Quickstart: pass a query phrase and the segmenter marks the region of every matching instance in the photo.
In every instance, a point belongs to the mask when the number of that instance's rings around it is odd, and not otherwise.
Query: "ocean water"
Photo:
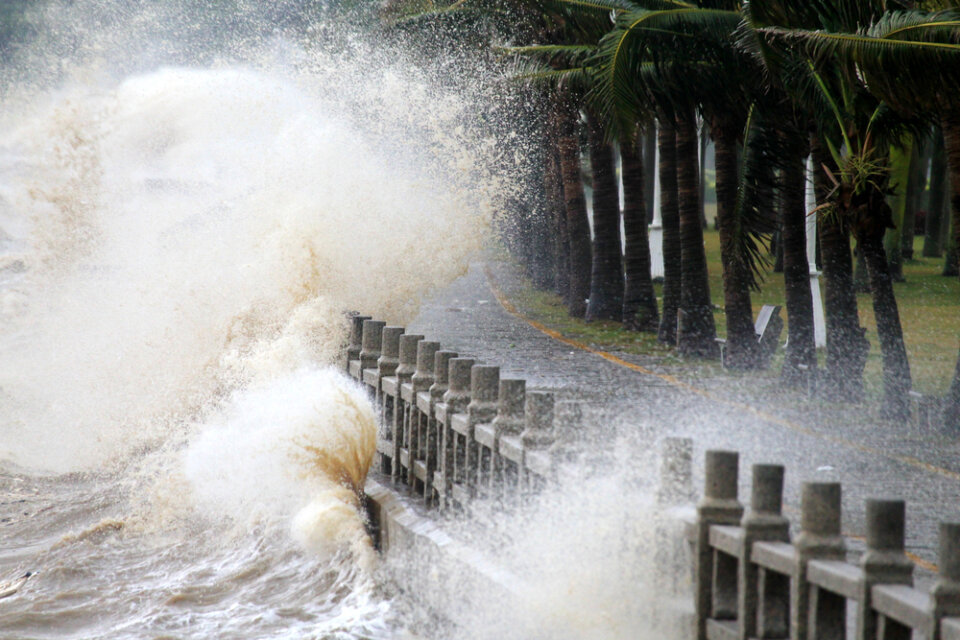
[[[524,159],[517,136],[464,126],[490,105],[482,82],[470,90],[438,78],[358,36],[326,37],[323,23],[299,39],[270,24],[264,11],[192,21],[191,3],[91,2],[56,3],[39,19],[41,35],[3,71],[0,135],[0,638],[406,638],[408,623],[379,574],[379,563],[366,536],[356,499],[373,455],[377,415],[363,393],[339,371],[348,310],[359,309],[398,324],[412,318],[423,295],[460,275],[487,233],[491,212],[517,193]]]

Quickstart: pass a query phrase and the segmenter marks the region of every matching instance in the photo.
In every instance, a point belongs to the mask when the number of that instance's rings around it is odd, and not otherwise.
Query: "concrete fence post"
[[[532,391],[525,394],[525,427],[521,434],[521,439],[525,449],[540,449],[548,447],[555,442],[555,435],[553,431],[555,398],[553,393],[541,391]]]
[[[459,353],[448,350],[440,350],[435,353],[433,369],[434,373],[434,380],[428,389],[429,399],[427,422],[427,427],[425,485],[423,494],[425,502],[430,503],[433,497],[435,476],[439,471],[440,456],[440,448],[442,437],[441,428],[436,418],[435,409],[438,404],[442,402],[444,394],[448,390],[449,370],[449,364],[450,360],[457,357]]]
[[[878,630],[878,616],[872,605],[872,588],[879,584],[913,585],[913,565],[905,553],[905,504],[903,500],[868,499],[866,503],[866,551],[860,561],[863,575],[859,590],[856,636],[857,640],[875,640]],[[906,627],[886,628],[884,640],[910,640],[910,630]]]
[[[377,362],[375,371],[368,371],[364,373],[363,381],[374,389],[374,396],[381,409],[381,417],[384,430],[384,438],[387,442],[385,455],[389,460],[390,476],[395,481],[399,472],[399,449],[401,445],[402,437],[396,426],[396,398],[384,393],[382,385],[384,378],[393,375],[399,363],[399,341],[405,330],[402,326],[384,326],[381,331],[380,352]]]
[[[369,316],[357,315],[352,315],[350,318],[351,323],[349,341],[347,351],[347,365],[351,361],[359,359],[362,346],[363,322],[372,318]]]
[[[519,469],[520,500],[539,488],[541,480],[546,479],[542,476],[531,471],[536,467],[543,474],[543,464],[534,466],[534,456],[540,457],[542,463],[543,454],[547,454],[549,462],[549,449],[556,441],[555,418],[555,397],[552,392],[540,391],[526,392],[525,405],[525,419],[524,428],[519,437],[523,449],[522,464]]]
[[[410,418],[410,405],[405,402],[402,395],[402,386],[410,381],[416,369],[416,364],[418,344],[423,340],[424,336],[416,334],[405,334],[400,337],[398,348],[399,355],[398,362],[394,375],[396,376],[396,395],[394,399],[395,408],[394,413],[394,432],[399,434],[399,465],[395,465],[395,469],[399,468],[399,476],[395,479],[401,482],[412,482],[413,478],[412,468],[414,452],[412,440],[413,436]]]
[[[520,491],[520,473],[522,465],[522,445],[519,439],[525,425],[526,381],[521,379],[501,379],[499,388],[497,414],[490,425],[493,431],[492,444],[493,454],[493,478],[491,482],[498,481],[502,482],[503,494],[505,498],[512,492],[518,496]]]
[[[476,361],[471,358],[455,357],[448,361],[448,387],[443,396],[442,406],[438,406],[436,410],[439,433],[438,462],[439,470],[435,476],[435,488],[439,496],[440,508],[446,508],[453,479],[454,467],[455,443],[451,426],[453,415],[464,412],[470,400],[470,391],[471,369]]]
[[[417,334],[405,334],[400,337],[398,348],[398,365],[395,372],[398,378],[398,382],[409,382],[416,371],[418,344],[424,340],[424,336]]]
[[[711,450],[706,452],[705,487],[703,498],[697,507],[695,554],[695,586],[694,599],[697,640],[707,640],[707,620],[717,614],[726,617],[732,617],[733,612],[723,612],[724,606],[714,607],[714,554],[709,541],[710,526],[715,525],[738,525],[744,510],[737,498],[738,492],[738,452]]]
[[[953,617],[960,616],[960,523],[940,523],[939,532],[939,572],[938,577],[931,591],[933,603],[933,627],[930,631],[929,637],[933,640],[941,640],[941,620],[945,617]]]
[[[411,404],[409,409],[411,426],[411,463],[410,484],[414,491],[423,490],[423,486],[428,482],[427,473],[429,450],[429,437],[428,433],[431,408],[428,400],[425,412],[421,406],[421,393],[429,397],[428,389],[435,381],[434,367],[436,354],[440,348],[439,342],[422,340],[417,345],[416,369],[411,379]]]
[[[417,345],[416,364],[416,368],[411,380],[415,392],[429,391],[430,386],[436,381],[435,371],[436,355],[440,350],[440,342],[422,340]]]
[[[359,354],[361,372],[365,369],[373,368],[377,366],[377,361],[381,354],[382,338],[382,331],[386,324],[385,322],[376,320],[363,320],[362,325],[361,350]]]
[[[693,439],[681,437],[667,437],[660,442],[659,483],[656,489],[657,518],[655,550],[657,567],[665,567],[663,584],[672,596],[688,592],[692,576],[691,550],[689,531],[686,518],[679,518],[677,513],[670,514],[669,510],[679,506],[690,507],[694,501],[693,472]],[[679,572],[678,567],[686,570]]]
[[[694,494],[693,483],[693,439],[681,437],[667,437],[661,443],[660,472],[659,485],[657,489],[657,503],[661,506],[669,506],[687,502],[692,502]]]
[[[505,379],[501,378],[498,383],[496,412],[489,424],[479,425],[476,429],[475,437],[482,446],[478,462],[477,485],[489,489],[502,483],[503,462],[499,452],[499,442],[503,434],[519,434],[523,428],[525,393],[525,379]]]
[[[479,467],[479,444],[475,438],[475,428],[479,423],[492,421],[496,415],[500,367],[488,365],[474,365],[471,370],[471,399],[466,409],[466,416],[461,425],[455,429],[455,437],[459,436],[457,449],[458,453],[455,459],[455,482],[460,483],[466,488],[470,487],[476,480]]]
[[[394,375],[396,369],[399,364],[399,352],[400,340],[405,331],[404,327],[392,326],[386,326],[382,329],[381,348],[380,356],[377,361],[377,370],[381,378]]]
[[[764,629],[761,637],[782,637],[787,632],[788,622],[786,614],[788,598],[786,583],[764,572],[762,593],[759,568],[752,560],[752,549],[755,542],[789,542],[789,522],[782,514],[782,501],[784,477],[784,467],[780,465],[757,464],[752,467],[752,484],[750,508],[742,519],[742,549],[739,559],[737,592],[738,596],[737,616],[739,621],[739,639],[744,640],[757,636],[758,624],[758,605],[763,602],[765,613],[772,614],[762,616]],[[776,612],[784,612],[779,617]]]
[[[795,640],[806,640],[810,638],[845,638],[846,599],[842,596],[817,588],[812,588],[807,578],[807,566],[811,560],[844,561],[846,554],[845,541],[841,533],[841,487],[840,483],[808,482],[802,485],[801,510],[801,529],[794,543],[795,553],[795,563],[790,582],[790,639]]]

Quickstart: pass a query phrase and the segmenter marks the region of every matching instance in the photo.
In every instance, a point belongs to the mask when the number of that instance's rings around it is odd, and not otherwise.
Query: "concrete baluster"
[[[433,500],[435,477],[439,476],[439,466],[442,453],[442,428],[436,417],[436,407],[443,402],[443,397],[449,387],[449,361],[459,356],[456,352],[447,350],[436,351],[433,367],[435,378],[428,390],[429,396],[429,414],[427,418],[427,442],[426,479],[424,490],[424,499],[429,505]]]
[[[396,384],[395,408],[393,417],[394,433],[399,434],[399,465],[393,465],[397,476],[393,479],[408,483],[412,477],[412,453],[415,445],[412,441],[412,430],[410,422],[410,406],[403,400],[401,389],[404,384],[409,383],[416,369],[417,345],[425,337],[417,334],[405,334],[400,337],[398,348],[398,364],[395,370]]]
[[[369,316],[357,315],[350,316],[350,333],[349,342],[347,350],[347,366],[352,361],[359,360],[362,344],[363,322],[372,318]]]
[[[697,508],[695,551],[695,587],[694,598],[697,640],[707,640],[707,620],[712,617],[733,617],[737,598],[730,602],[730,593],[714,594],[714,554],[709,542],[709,533],[711,525],[738,525],[744,510],[738,499],[738,452],[711,450],[706,452],[705,487],[704,496]]]
[[[504,438],[518,439],[524,427],[525,419],[526,384],[524,379],[501,379],[499,387],[497,413],[491,424],[493,433],[491,447],[493,451],[491,483],[502,483],[504,491],[519,494],[520,465],[504,456],[501,451],[501,444]]]
[[[478,441],[482,433],[485,438],[485,452],[481,456],[477,478],[478,484],[489,489],[500,486],[502,482],[503,462],[499,452],[500,436],[506,433],[519,434],[523,428],[523,406],[526,396],[526,381],[510,378],[501,378],[497,390],[497,411],[489,425],[478,427],[477,435]]]
[[[395,427],[395,415],[396,403],[394,397],[383,392],[383,379],[393,375],[399,362],[399,341],[405,330],[403,327],[391,326],[385,326],[381,329],[380,354],[376,362],[376,368],[364,371],[364,382],[374,390],[375,399],[381,410],[383,448],[385,458],[382,468],[385,473],[388,466],[391,477],[395,477],[398,472],[399,461],[398,454],[402,439],[402,435]]]
[[[657,490],[657,503],[662,506],[668,506],[692,502],[694,493],[693,486],[693,442],[691,438],[677,437],[663,438],[661,445],[660,472],[659,486]]]
[[[941,620],[946,617],[955,617],[960,616],[960,523],[940,523],[939,532],[939,575],[931,591],[933,603],[932,624],[928,637],[932,640],[941,640]]]
[[[439,496],[440,508],[446,508],[453,480],[455,447],[454,434],[451,427],[452,416],[464,412],[470,400],[471,369],[476,362],[473,358],[458,358],[449,359],[448,388],[443,396],[442,409],[438,407],[437,416],[441,433],[438,459],[439,471],[435,479],[435,488]]]
[[[429,439],[428,434],[428,428],[429,416],[419,408],[419,395],[423,394],[429,397],[428,390],[435,380],[434,367],[436,354],[440,348],[439,342],[422,340],[417,345],[416,369],[411,379],[412,401],[409,409],[412,433],[411,458],[411,466],[413,473],[409,474],[410,482],[415,492],[423,490],[423,485],[427,483],[426,475]],[[429,403],[427,407],[429,413]]]
[[[381,354],[382,338],[382,331],[386,324],[385,322],[374,320],[363,320],[362,325],[361,350],[359,355],[361,371],[366,369],[375,368],[377,365],[377,361]]]
[[[694,500],[693,473],[693,442],[691,438],[677,437],[666,437],[661,442],[659,486],[655,489],[658,508],[656,512],[656,539],[655,550],[658,567],[683,567],[686,571],[666,571],[662,584],[671,596],[689,594],[691,561],[690,540],[686,533],[686,518],[681,518],[675,510],[678,506],[692,507]]]
[[[841,533],[841,484],[831,482],[807,482],[802,485],[801,510],[801,529],[794,543],[795,551],[795,564],[791,578],[790,595],[791,603],[790,639],[825,638],[844,638],[846,631],[846,597],[812,586],[807,578],[807,568],[810,561],[817,560],[844,561],[846,554],[845,541]]]
[[[525,450],[547,448],[555,442],[556,436],[554,429],[554,412],[555,398],[553,393],[541,391],[532,391],[525,394],[525,427],[520,436]]]
[[[873,640],[878,637],[878,615],[872,607],[872,587],[880,584],[913,585],[913,565],[905,553],[905,503],[901,500],[868,499],[866,505],[866,550],[860,562],[863,573],[857,605],[858,609],[856,635],[857,640]],[[911,634],[908,628],[892,621],[886,621],[883,640],[909,640]]]
[[[534,466],[534,456],[540,456],[541,461],[545,454],[549,463],[550,450],[557,439],[555,424],[555,398],[553,393],[542,391],[526,392],[525,415],[525,429],[520,435],[523,450],[523,463],[520,469],[520,478],[521,498],[538,489],[544,479],[543,475],[542,464]],[[541,468],[540,474],[534,474],[531,469]]]
[[[402,327],[394,326],[386,326],[382,329],[381,350],[381,354],[377,361],[377,371],[381,378],[394,375],[399,363],[399,356],[400,340],[406,330]]]
[[[782,502],[784,475],[784,467],[780,465],[757,464],[752,467],[752,486],[750,508],[742,519],[742,549],[739,559],[737,592],[738,596],[737,616],[739,623],[739,638],[743,640],[757,636],[759,603],[763,602],[763,633],[760,637],[783,637],[787,631],[788,588],[785,582],[778,583],[777,577],[764,572],[764,588],[762,594],[760,588],[760,572],[751,559],[753,545],[757,542],[789,542],[789,522],[782,514]]]
[[[475,438],[475,426],[481,423],[492,421],[496,415],[499,384],[499,367],[488,365],[474,365],[471,370],[471,399],[466,409],[466,420],[459,420],[454,435],[457,441],[456,446],[454,481],[466,485],[473,483],[477,475],[479,464],[479,445]]]

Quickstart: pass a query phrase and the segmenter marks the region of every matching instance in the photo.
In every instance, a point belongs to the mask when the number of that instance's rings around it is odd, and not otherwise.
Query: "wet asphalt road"
[[[529,388],[553,389],[561,399],[579,403],[585,419],[576,433],[580,446],[637,457],[638,465],[648,464],[662,437],[676,435],[693,437],[697,490],[699,496],[704,450],[715,448],[739,450],[741,502],[749,502],[749,466],[757,462],[786,465],[785,510],[793,522],[799,519],[799,493],[802,480],[839,481],[843,484],[844,532],[853,536],[863,536],[864,500],[869,497],[900,498],[907,500],[907,549],[928,562],[936,562],[938,521],[960,520],[960,440],[940,434],[936,429],[905,426],[864,419],[864,408],[829,406],[778,388],[774,380],[699,376],[695,367],[684,372],[684,382],[707,392],[707,396],[652,375],[639,372],[551,338],[508,311],[498,301],[483,264],[476,263],[467,274],[426,301],[409,329],[441,342],[441,346],[501,367],[501,377],[523,377]],[[510,266],[488,263],[495,285],[508,298],[517,285]],[[637,356],[617,354],[625,360],[656,369],[656,365]],[[853,539],[851,546],[855,551],[860,544]]]

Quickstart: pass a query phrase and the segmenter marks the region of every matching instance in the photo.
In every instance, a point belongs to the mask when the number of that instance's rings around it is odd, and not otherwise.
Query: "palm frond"
[[[777,170],[788,153],[795,151],[784,147],[780,123],[774,124],[766,114],[754,104],[750,107],[743,134],[743,157],[740,166],[736,202],[733,214],[735,222],[733,241],[737,258],[747,265],[750,276],[749,286],[755,291],[759,290],[765,271],[769,266],[769,248],[772,235],[776,231],[777,181]]]

